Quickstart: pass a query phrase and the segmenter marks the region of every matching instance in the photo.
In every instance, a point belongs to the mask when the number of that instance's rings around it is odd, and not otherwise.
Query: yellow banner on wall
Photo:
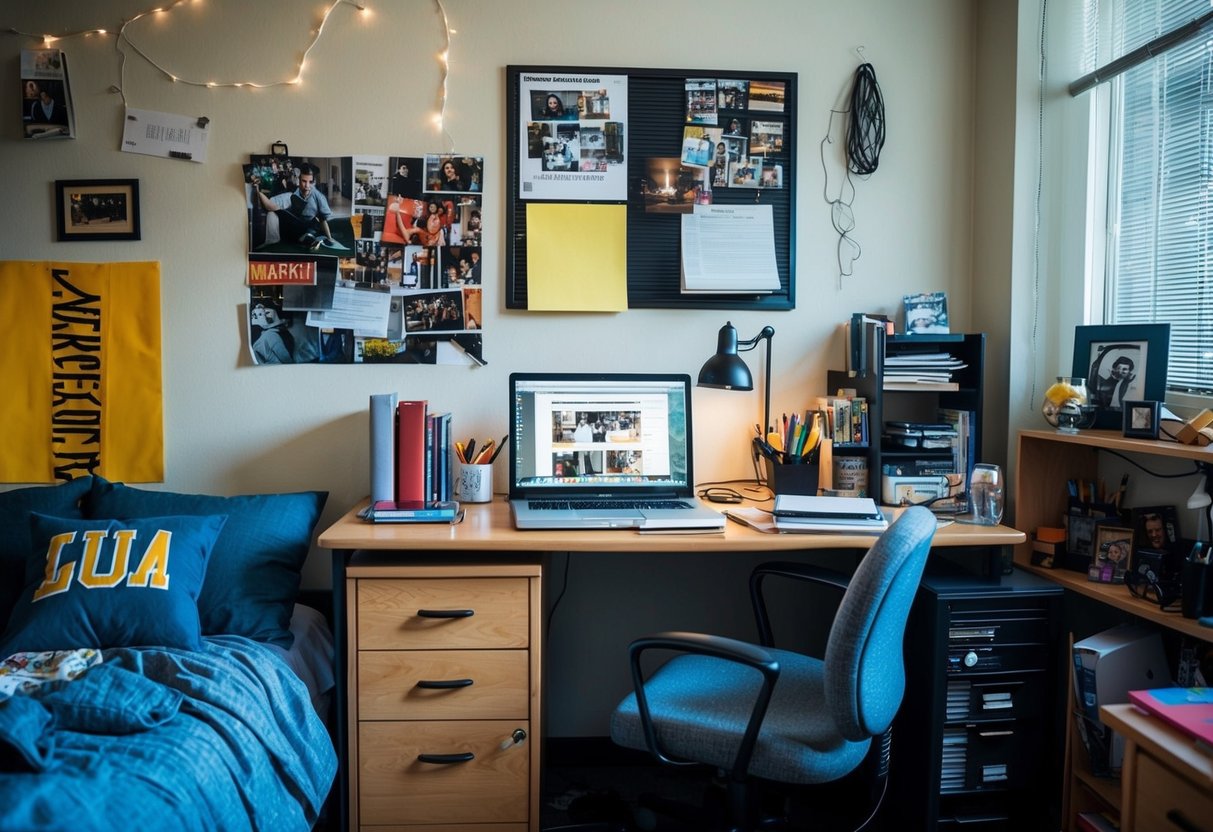
[[[37,483],[61,481],[93,473],[118,481],[150,482],[163,480],[163,440],[159,263],[77,263],[0,261],[0,483]]]

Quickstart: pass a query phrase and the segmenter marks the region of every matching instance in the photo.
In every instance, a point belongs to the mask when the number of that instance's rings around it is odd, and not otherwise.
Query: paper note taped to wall
[[[122,151],[202,163],[206,161],[209,119],[185,116],[127,107],[122,145]]]
[[[533,311],[622,311],[627,309],[627,269],[626,204],[568,204],[530,203],[526,205],[527,251],[527,308]]]

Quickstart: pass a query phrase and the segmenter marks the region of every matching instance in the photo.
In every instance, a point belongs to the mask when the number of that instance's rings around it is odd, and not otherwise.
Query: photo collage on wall
[[[641,183],[646,211],[656,213],[692,213],[695,205],[711,205],[720,189],[780,189],[784,187],[784,147],[791,139],[786,134],[786,83],[779,81],[720,78],[688,78],[685,83],[685,121],[679,157],[655,157],[647,160],[647,178]]]
[[[360,363],[483,364],[482,320],[483,284],[481,271],[483,158],[459,155],[312,157],[281,155],[253,155],[243,169],[249,237],[247,284],[249,288],[248,338],[255,364],[310,363]]]

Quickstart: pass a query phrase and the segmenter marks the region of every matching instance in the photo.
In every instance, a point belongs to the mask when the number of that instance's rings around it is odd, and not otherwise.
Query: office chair
[[[886,778],[891,725],[902,699],[905,684],[903,641],[906,622],[924,568],[937,520],[926,508],[910,507],[879,537],[850,578],[801,563],[767,563],[755,568],[749,582],[761,645],[700,633],[668,632],[634,641],[629,651],[635,689],[613,712],[611,738],[621,746],[648,751],[662,763],[677,765],[704,764],[717,768],[726,780],[726,806],[693,826],[700,830],[728,815],[723,827],[733,832],[778,826],[782,818],[759,818],[757,787],[763,781],[798,785],[834,782],[856,770],[873,749],[879,778]],[[821,659],[775,648],[762,587],[769,576],[801,580],[844,589]],[[646,678],[640,661],[648,651],[672,651],[678,654]]]

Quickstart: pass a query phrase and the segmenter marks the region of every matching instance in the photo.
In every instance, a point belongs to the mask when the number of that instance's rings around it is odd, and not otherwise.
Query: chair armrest
[[[733,774],[739,778],[745,776],[780,670],[779,662],[770,652],[756,645],[730,638],[700,633],[669,631],[634,640],[628,650],[639,716],[648,749],[659,761],[673,765],[688,765],[692,762],[672,758],[660,748],[644,688],[644,675],[641,666],[641,656],[648,650],[663,650],[710,656],[754,668],[762,674],[762,684],[753,706],[747,727],[733,764]]]
[[[766,605],[762,590],[765,579],[772,576],[794,579],[831,587],[844,591],[849,585],[850,575],[807,564],[792,562],[768,562],[756,566],[750,575],[750,594],[759,636],[760,643],[765,646],[774,646],[774,640]]]

